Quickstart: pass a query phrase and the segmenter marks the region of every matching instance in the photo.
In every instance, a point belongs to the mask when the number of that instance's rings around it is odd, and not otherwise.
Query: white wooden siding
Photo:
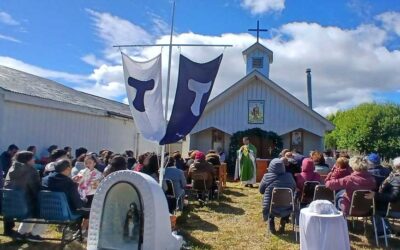
[[[74,149],[82,146],[87,148],[91,151],[97,152],[102,149],[109,149],[115,152],[122,152],[127,149],[133,150],[140,153],[151,151],[158,151],[158,145],[145,140],[139,135],[139,143],[136,142],[138,135],[136,128],[132,119],[109,116],[97,115],[105,112],[94,111],[91,115],[88,111],[84,113],[59,109],[50,106],[46,107],[45,104],[51,103],[51,101],[37,98],[36,102],[44,106],[26,104],[19,102],[7,101],[3,101],[0,94],[0,150],[5,150],[8,145],[13,143],[24,149],[30,145],[35,145],[40,153],[50,145],[55,144],[61,147],[70,146]],[[137,151],[136,150],[136,145],[140,145]]]
[[[258,68],[256,69],[267,77],[269,77],[269,70],[270,64],[268,55],[264,52],[259,49],[255,49],[247,55],[246,60],[247,58],[246,67],[246,74],[252,73],[251,72],[253,69],[254,71],[253,64],[253,58],[262,58],[263,63],[263,67],[262,68]]]
[[[290,132],[299,128],[303,128],[319,136],[323,136],[326,128],[322,122],[309,114],[282,95],[278,93],[269,86],[259,79],[252,78],[244,87],[234,92],[223,102],[219,102],[219,105],[214,105],[212,109],[206,109],[198,123],[192,131],[192,134],[199,132],[208,128],[215,127],[229,134],[248,129],[258,127],[264,130],[273,131],[280,135]],[[264,113],[264,124],[248,124],[248,100],[265,100]]]

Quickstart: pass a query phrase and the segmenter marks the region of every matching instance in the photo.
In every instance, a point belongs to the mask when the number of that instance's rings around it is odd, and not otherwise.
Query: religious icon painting
[[[302,145],[302,140],[303,142],[302,136],[302,132],[300,131],[293,131],[291,137],[292,135],[291,141],[293,146],[297,146]]]
[[[248,103],[248,123],[251,124],[264,124],[264,107],[265,101],[263,100],[249,100]]]

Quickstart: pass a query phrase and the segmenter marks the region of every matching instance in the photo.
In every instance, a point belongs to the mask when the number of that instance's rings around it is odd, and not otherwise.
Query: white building
[[[306,154],[311,150],[323,150],[323,139],[325,132],[331,130],[335,127],[327,120],[274,82],[269,77],[269,66],[273,61],[273,52],[264,46],[257,42],[244,51],[243,55],[246,62],[246,69],[247,75],[208,103],[202,116],[187,139],[189,149],[198,149],[204,151],[221,147],[228,153],[230,138],[235,132],[256,128],[277,133],[283,139],[283,148],[296,149]],[[252,142],[258,149],[260,158],[269,158],[268,147],[268,142],[263,141],[259,138],[250,138]]]
[[[122,152],[129,148],[138,154],[148,151],[158,151],[158,147],[154,144],[144,140],[138,133],[131,115],[128,105],[78,91],[53,81],[6,67],[0,65],[0,151],[5,150],[9,144],[15,144],[23,149],[30,145],[36,145],[40,153],[49,146],[54,144],[60,147],[70,146],[74,149],[82,146],[93,152],[97,152],[102,149],[109,149],[115,152]]]

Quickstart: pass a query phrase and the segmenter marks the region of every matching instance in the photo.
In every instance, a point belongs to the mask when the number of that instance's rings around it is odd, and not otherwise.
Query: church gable
[[[217,127],[228,134],[232,134],[238,131],[259,127],[264,130],[273,131],[280,135],[290,132],[299,128],[303,128],[317,135],[322,136],[328,128],[329,122],[315,113],[303,104],[299,104],[297,99],[268,79],[264,77],[258,72],[254,71],[209,103],[202,117],[192,132],[195,133],[213,127]]]

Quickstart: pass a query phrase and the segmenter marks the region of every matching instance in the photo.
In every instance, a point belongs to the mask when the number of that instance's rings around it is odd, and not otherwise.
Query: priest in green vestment
[[[256,183],[256,162],[257,150],[255,146],[251,144],[248,137],[243,137],[243,145],[237,152],[237,158],[235,172],[235,179],[238,179],[240,177],[241,182],[246,186],[251,186]]]

